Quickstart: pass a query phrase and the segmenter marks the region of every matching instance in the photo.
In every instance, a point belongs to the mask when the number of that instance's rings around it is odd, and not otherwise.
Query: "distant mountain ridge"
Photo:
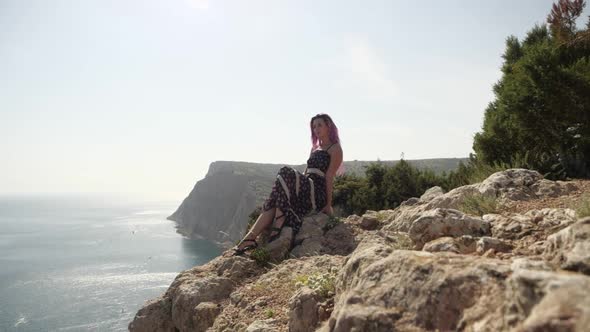
[[[197,182],[192,190],[173,214],[167,218],[176,222],[178,232],[192,238],[203,238],[220,243],[228,244],[237,240],[242,236],[247,224],[248,216],[256,207],[261,205],[270,193],[278,170],[285,164],[270,164],[230,161],[216,161],[211,163],[205,178]],[[468,158],[440,158],[436,159],[408,160],[410,164],[422,169],[430,169],[438,174],[456,169],[461,161],[466,162]],[[355,161],[344,161],[344,167],[347,174],[364,175],[365,167],[377,161]],[[399,161],[378,161],[390,167]],[[290,165],[301,171],[305,170],[305,165]]]

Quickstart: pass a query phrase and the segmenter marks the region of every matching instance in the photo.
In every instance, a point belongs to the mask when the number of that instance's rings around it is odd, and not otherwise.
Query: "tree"
[[[583,11],[586,4],[584,0],[560,0],[552,5],[552,10],[548,16],[547,21],[550,25],[551,30],[554,36],[561,42],[570,42],[574,40],[578,32],[576,28],[576,21]],[[588,24],[590,25],[590,20]]]
[[[578,31],[575,22],[585,5],[583,0],[560,0],[553,8],[548,18],[550,26],[535,26],[527,35],[523,42],[512,36],[507,39],[501,80],[494,86],[495,100],[489,104],[485,112],[482,131],[475,135],[473,147],[478,159],[489,164],[512,164],[516,158],[525,156],[529,167],[540,171],[549,177],[557,178],[565,176],[580,177],[590,177],[590,49],[589,44],[578,38],[589,30]]]

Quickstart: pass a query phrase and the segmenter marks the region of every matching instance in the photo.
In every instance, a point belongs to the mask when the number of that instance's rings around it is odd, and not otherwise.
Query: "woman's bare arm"
[[[339,167],[343,160],[343,152],[341,148],[340,144],[336,144],[329,152],[330,156],[330,164],[326,173],[326,192],[327,198],[326,205],[322,211],[327,213],[331,215],[333,211],[332,207],[332,203],[333,189],[334,178]]]

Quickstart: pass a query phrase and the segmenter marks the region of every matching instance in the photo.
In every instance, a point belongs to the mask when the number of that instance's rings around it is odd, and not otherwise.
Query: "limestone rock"
[[[432,188],[420,198],[409,199],[394,210],[368,211],[362,216],[353,215],[340,222],[321,214],[306,217],[296,238],[289,227],[284,228],[279,238],[266,246],[276,264],[262,267],[245,257],[219,257],[207,264],[182,272],[163,296],[146,304],[129,325],[130,331],[273,331],[277,330],[306,331],[416,331],[587,331],[590,323],[590,218],[576,221],[575,211],[568,209],[549,209],[533,210],[523,214],[509,213],[485,215],[481,218],[466,215],[457,210],[466,197],[475,194],[506,201],[525,200],[561,195],[576,189],[569,183],[544,180],[538,172],[519,169],[496,172],[481,183],[461,187],[444,194],[441,188]],[[327,271],[338,274],[335,283],[336,289],[325,298],[305,286],[296,290],[288,283]],[[273,310],[273,315],[265,314],[266,309]]]
[[[234,284],[230,279],[216,276],[208,276],[206,277],[190,281],[180,284],[175,290],[175,294],[172,303],[172,320],[175,326],[182,331],[194,330],[198,323],[194,320],[195,316],[195,309],[200,302],[207,302],[218,301],[229,296],[233,289]]]
[[[253,322],[246,328],[246,332],[275,332],[276,330],[273,323],[275,321],[271,319],[268,320],[257,320]]]
[[[464,235],[456,238],[450,237],[442,237],[429,242],[425,244],[422,250],[430,252],[451,252],[459,254],[467,254],[472,253],[476,251],[476,244],[477,238],[468,235]]]
[[[348,216],[345,221],[345,222],[352,223],[357,223],[360,219],[361,217],[355,214]]]
[[[555,231],[563,228],[575,222],[576,220],[576,214],[574,210],[565,208],[546,208],[539,210],[532,210],[525,213],[525,216],[530,218],[539,225],[542,229],[548,229],[551,231]]]
[[[289,323],[289,308],[288,304],[292,294],[288,289],[292,287],[294,280],[318,274],[322,274],[340,269],[345,257],[330,255],[322,255],[318,256],[304,257],[296,259],[287,259],[267,270],[250,283],[239,286],[230,297],[230,303],[224,307],[223,311],[217,318],[210,331],[244,331],[254,320],[262,320],[272,326],[274,330],[286,330]],[[266,320],[265,308],[273,310],[276,316],[272,317],[277,321]],[[284,307],[273,307],[277,302],[283,303]],[[246,324],[242,329],[240,322]],[[327,317],[318,315],[318,319]],[[317,305],[321,308],[323,302]]]
[[[377,228],[379,224],[379,221],[377,217],[373,215],[365,215],[361,217],[360,224],[361,228],[367,230],[373,230]]]
[[[329,217],[325,214],[321,213],[319,214],[311,215],[306,217],[303,221],[300,230],[296,236],[295,241],[296,245],[301,244],[308,239],[318,238],[322,237],[324,233],[324,229],[329,221]]]
[[[322,244],[324,236],[324,230],[330,218],[324,214],[317,214],[304,218],[301,228],[295,239],[295,246],[291,252],[291,256],[296,257],[319,255],[322,250]]]
[[[408,232],[413,222],[421,216],[426,210],[424,204],[413,206],[405,206],[403,205],[392,211],[389,216],[384,222],[384,227],[382,227],[382,230],[388,232]]]
[[[293,241],[293,228],[286,226],[284,226],[281,231],[279,238],[271,242],[266,244],[265,247],[269,254],[271,262],[279,262],[287,257],[291,249]]]
[[[259,269],[255,262],[251,260],[244,257],[236,256],[231,256],[229,257],[225,257],[217,261],[219,263],[215,267],[215,271],[219,277],[220,276],[226,277],[234,281],[239,281],[243,279],[256,274],[259,270]]]
[[[351,278],[339,279],[343,282],[357,283],[354,276],[358,276],[359,271],[363,271],[364,267],[369,265],[375,261],[387,256],[394,250],[392,245],[385,237],[375,234],[370,234],[361,241],[354,252],[349,256],[347,258],[341,274],[349,276]],[[345,284],[338,286],[338,283],[337,288],[347,288],[351,285]]]
[[[170,299],[162,297],[148,301],[136,314],[133,320],[128,327],[129,331],[142,331],[149,332],[154,331],[171,332],[175,332],[174,324],[172,323],[171,316],[172,305]]]
[[[444,192],[442,188],[438,186],[435,186],[425,191],[423,195],[420,197],[420,201],[424,202],[428,202],[435,198],[444,194]]]
[[[324,214],[317,214],[306,217],[303,221],[302,227],[295,240],[295,245],[289,256],[297,258],[307,256],[312,256],[328,254],[335,255],[347,255],[353,251],[357,243],[352,229],[352,225],[357,224],[361,217],[357,218],[352,222],[348,219],[343,222],[337,222],[330,224],[330,218]]]
[[[534,191],[537,197],[557,197],[562,195],[566,195],[576,190],[576,186],[570,182],[558,181],[553,181],[542,179],[532,185],[531,187]]]
[[[561,287],[547,294],[533,309],[530,314],[522,324],[519,330],[532,332],[541,331],[573,331],[584,332],[589,330],[590,326],[590,297],[587,296],[589,289],[587,286],[583,291],[579,289],[577,285]]]
[[[480,193],[486,196],[491,196],[500,197],[512,200],[527,200],[532,198],[536,198],[535,190],[531,188],[534,184],[544,177],[536,171],[524,169],[508,169],[508,170],[497,172],[491,175],[477,186]]]
[[[515,329],[519,331],[552,331],[562,327],[575,331],[583,331],[587,326],[589,309],[587,295],[590,291],[590,277],[580,274],[550,271],[546,262],[527,259],[517,259],[512,263],[495,259],[442,253],[435,254],[413,251],[391,250],[386,241],[361,242],[358,248],[347,260],[337,282],[337,299],[333,313],[328,324],[322,327],[322,331],[345,331],[362,330],[385,331],[401,330],[424,331],[440,330],[495,331]]]
[[[447,236],[456,237],[464,235],[479,236],[490,235],[490,226],[488,222],[476,217],[466,215],[458,210],[446,209],[437,209],[439,208],[423,213],[418,219],[414,221],[408,233],[410,237],[416,244],[416,249],[421,249],[425,243],[441,237]]]
[[[195,331],[206,331],[209,327],[213,325],[215,319],[221,311],[221,307],[217,304],[209,302],[201,302],[196,306],[195,311],[195,315],[194,319],[195,323]]]
[[[554,209],[547,208],[539,210],[531,210],[524,214],[512,214],[506,215],[490,214],[484,215],[482,218],[490,223],[492,236],[497,238],[513,240],[521,239],[530,235],[539,235],[543,237],[566,227],[576,221],[575,210],[558,208]]]
[[[423,251],[432,252],[448,252],[459,253],[459,247],[454,243],[454,238],[450,237],[443,237],[436,239],[426,243],[422,249]]]
[[[289,307],[290,311],[289,318],[289,331],[294,332],[302,332],[313,331],[318,323],[318,304],[321,299],[318,295],[315,294],[313,290],[307,287],[302,287],[292,297],[289,302]]]
[[[404,201],[399,205],[402,206],[413,206],[417,204],[421,203],[420,199],[415,197],[413,197]]]
[[[371,241],[361,242],[358,248],[347,260],[337,281],[337,301],[327,329],[331,331],[387,331],[402,330],[425,331],[471,330],[480,325],[484,331],[496,331],[502,329],[502,308],[505,278],[509,275],[510,269],[508,263],[485,259],[475,256],[462,256],[444,253],[436,254],[416,251],[392,250],[386,242],[375,239]]]
[[[563,269],[581,272],[590,275],[590,217],[580,220],[568,227],[548,237],[546,249],[544,253],[544,258]]]
[[[510,169],[493,174],[480,183],[458,187],[442,195],[438,190],[431,192],[422,199],[408,200],[390,213],[390,217],[385,220],[383,229],[387,231],[395,231],[408,232],[413,222],[424,213],[437,208],[450,209],[458,209],[467,196],[480,195],[488,197],[496,197],[501,201],[528,200],[536,198],[553,196],[555,192],[565,193],[575,189],[574,185],[564,182],[544,180],[541,174],[535,171],[523,169]],[[511,229],[512,234],[517,230]]]
[[[456,188],[443,195],[439,195],[435,197],[426,203],[425,209],[429,210],[439,208],[451,209],[455,209],[459,208],[459,207],[466,197],[481,194],[478,185],[468,185]]]
[[[227,257],[221,256],[202,266],[198,266],[180,273],[175,279],[164,295],[140,309],[129,326],[129,331],[193,331],[198,329],[203,323],[200,315],[197,311],[199,304],[209,302],[215,304],[227,298],[232,293],[237,282],[241,279],[260,273],[260,269],[253,260],[242,257]],[[201,306],[199,310],[210,313],[209,318],[213,316],[211,312],[207,310],[208,306]]]
[[[489,237],[483,237],[478,239],[476,245],[476,251],[481,254],[486,252],[492,248],[495,252],[509,252],[513,249],[513,245],[507,241],[495,238]]]
[[[357,242],[352,225],[345,222],[341,222],[334,227],[328,230],[324,235],[322,239],[322,245],[321,254],[340,255],[349,255],[356,247],[358,242]]]
[[[545,271],[551,271],[551,267],[543,260],[539,260],[521,257],[522,258],[517,258],[513,260],[511,265],[511,269],[515,271],[518,270],[522,270]]]
[[[355,331],[399,331],[396,327],[396,323],[402,316],[402,310],[396,307],[386,308],[376,306],[351,303],[347,305],[347,310],[339,313],[338,319],[331,319],[323,331],[329,330],[334,332]]]
[[[590,291],[590,277],[581,274],[525,269],[516,269],[507,280],[506,299],[506,326],[523,331],[585,331],[589,325],[582,325],[588,322],[590,308],[587,295]]]

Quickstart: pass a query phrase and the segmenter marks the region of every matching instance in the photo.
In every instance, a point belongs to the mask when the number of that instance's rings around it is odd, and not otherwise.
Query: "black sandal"
[[[256,249],[258,246],[258,244],[255,239],[243,239],[238,245],[231,249],[234,250],[233,256],[238,256],[243,255],[246,251]],[[240,250],[239,245],[245,242],[253,242],[253,244],[248,245],[243,248],[242,247]]]
[[[273,227],[271,228],[271,232],[278,232],[274,235],[272,235],[270,236],[268,241],[269,243],[279,238],[283,227],[284,227],[285,222],[284,220],[280,227]],[[275,221],[286,216],[283,214],[275,218]]]

